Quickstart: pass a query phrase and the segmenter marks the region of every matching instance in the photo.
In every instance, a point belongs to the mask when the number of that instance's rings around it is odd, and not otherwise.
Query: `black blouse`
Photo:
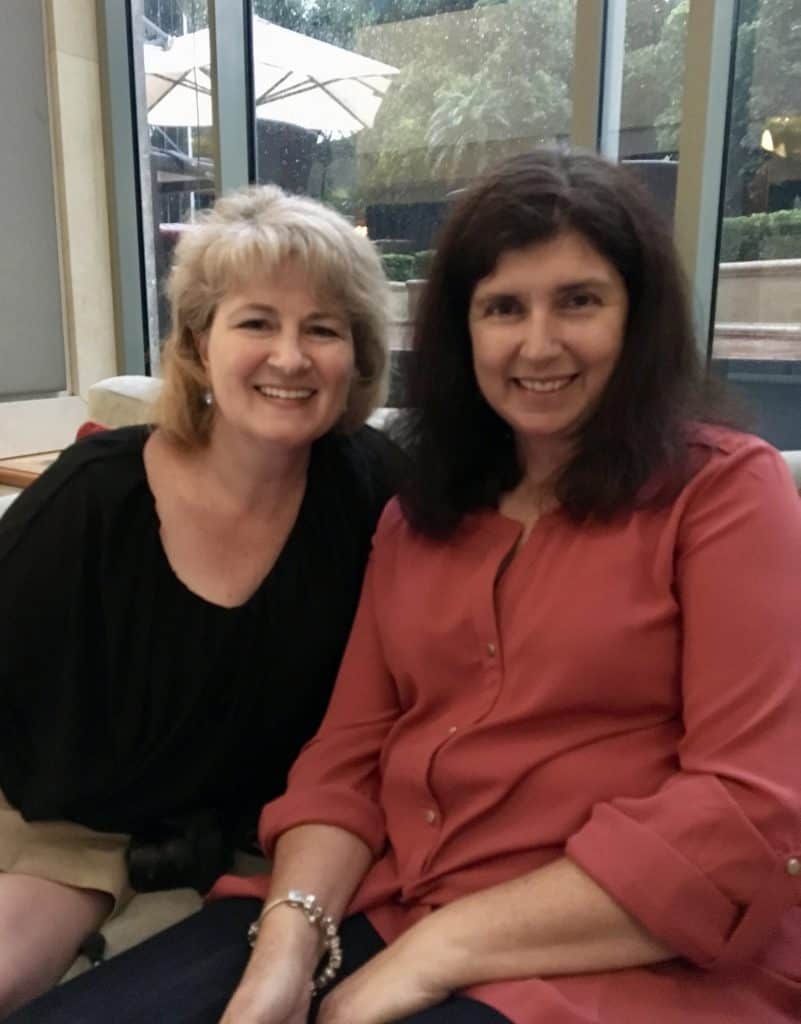
[[[135,832],[165,817],[205,807],[248,816],[283,789],[288,767],[323,715],[354,614],[372,534],[380,511],[394,488],[399,467],[397,450],[381,435],[367,427],[349,437],[330,434],[313,445],[305,494],[294,526],[270,573],[245,605],[227,610],[192,593],[172,572],[161,543],[154,499],[147,482],[142,455],[148,428],[136,427],[95,435],[70,447],[11,507],[0,521],[0,788],[27,819],[70,819],[100,830]]]

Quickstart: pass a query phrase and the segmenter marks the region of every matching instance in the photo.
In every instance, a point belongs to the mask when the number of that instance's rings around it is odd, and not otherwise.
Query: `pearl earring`
[[[214,397],[212,391],[208,389],[203,393],[202,400],[203,404],[209,407],[213,405],[214,401]]]

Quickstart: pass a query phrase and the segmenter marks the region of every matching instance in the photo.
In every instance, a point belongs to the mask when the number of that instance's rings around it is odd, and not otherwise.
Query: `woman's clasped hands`
[[[425,929],[418,927],[410,930],[331,990],[321,1001],[315,1024],[390,1024],[441,1002],[451,994],[443,976],[442,966],[432,948],[425,949]],[[283,949],[279,956],[254,955],[239,987],[219,1024],[306,1024],[311,1003],[309,955],[288,954]]]

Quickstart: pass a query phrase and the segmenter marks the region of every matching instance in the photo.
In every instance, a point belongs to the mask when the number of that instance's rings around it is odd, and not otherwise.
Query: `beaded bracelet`
[[[336,924],[332,918],[326,914],[323,907],[319,904],[315,895],[301,892],[297,890],[290,890],[285,897],[274,899],[265,905],[258,918],[249,927],[247,936],[250,947],[254,946],[258,937],[262,921],[272,910],[281,905],[286,905],[303,911],[307,921],[321,932],[327,956],[326,965],[311,985],[312,996],[316,994],[333,980],[342,964],[342,955],[341,944]]]

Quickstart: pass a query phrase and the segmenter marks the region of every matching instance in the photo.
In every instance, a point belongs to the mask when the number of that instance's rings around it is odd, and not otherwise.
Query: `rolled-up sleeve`
[[[384,815],[379,803],[380,777],[379,761],[385,738],[399,715],[398,691],[386,666],[377,620],[374,593],[380,583],[379,550],[387,534],[386,511],[377,532],[355,620],[328,710],[317,734],[303,749],[290,773],[286,794],[265,806],[260,819],[259,838],[265,852],[270,854],[278,837],[287,830],[298,825],[314,823],[338,826],[357,835],[378,855],[384,846],[386,835]]]
[[[684,729],[677,772],[651,797],[613,800],[596,806],[586,824],[569,841],[566,852],[650,932],[681,955],[704,967],[748,960],[766,943],[785,911],[801,902],[801,505],[780,455],[766,445],[752,441],[707,465],[688,486],[680,512],[675,551],[675,591],[682,618],[681,681]]]

